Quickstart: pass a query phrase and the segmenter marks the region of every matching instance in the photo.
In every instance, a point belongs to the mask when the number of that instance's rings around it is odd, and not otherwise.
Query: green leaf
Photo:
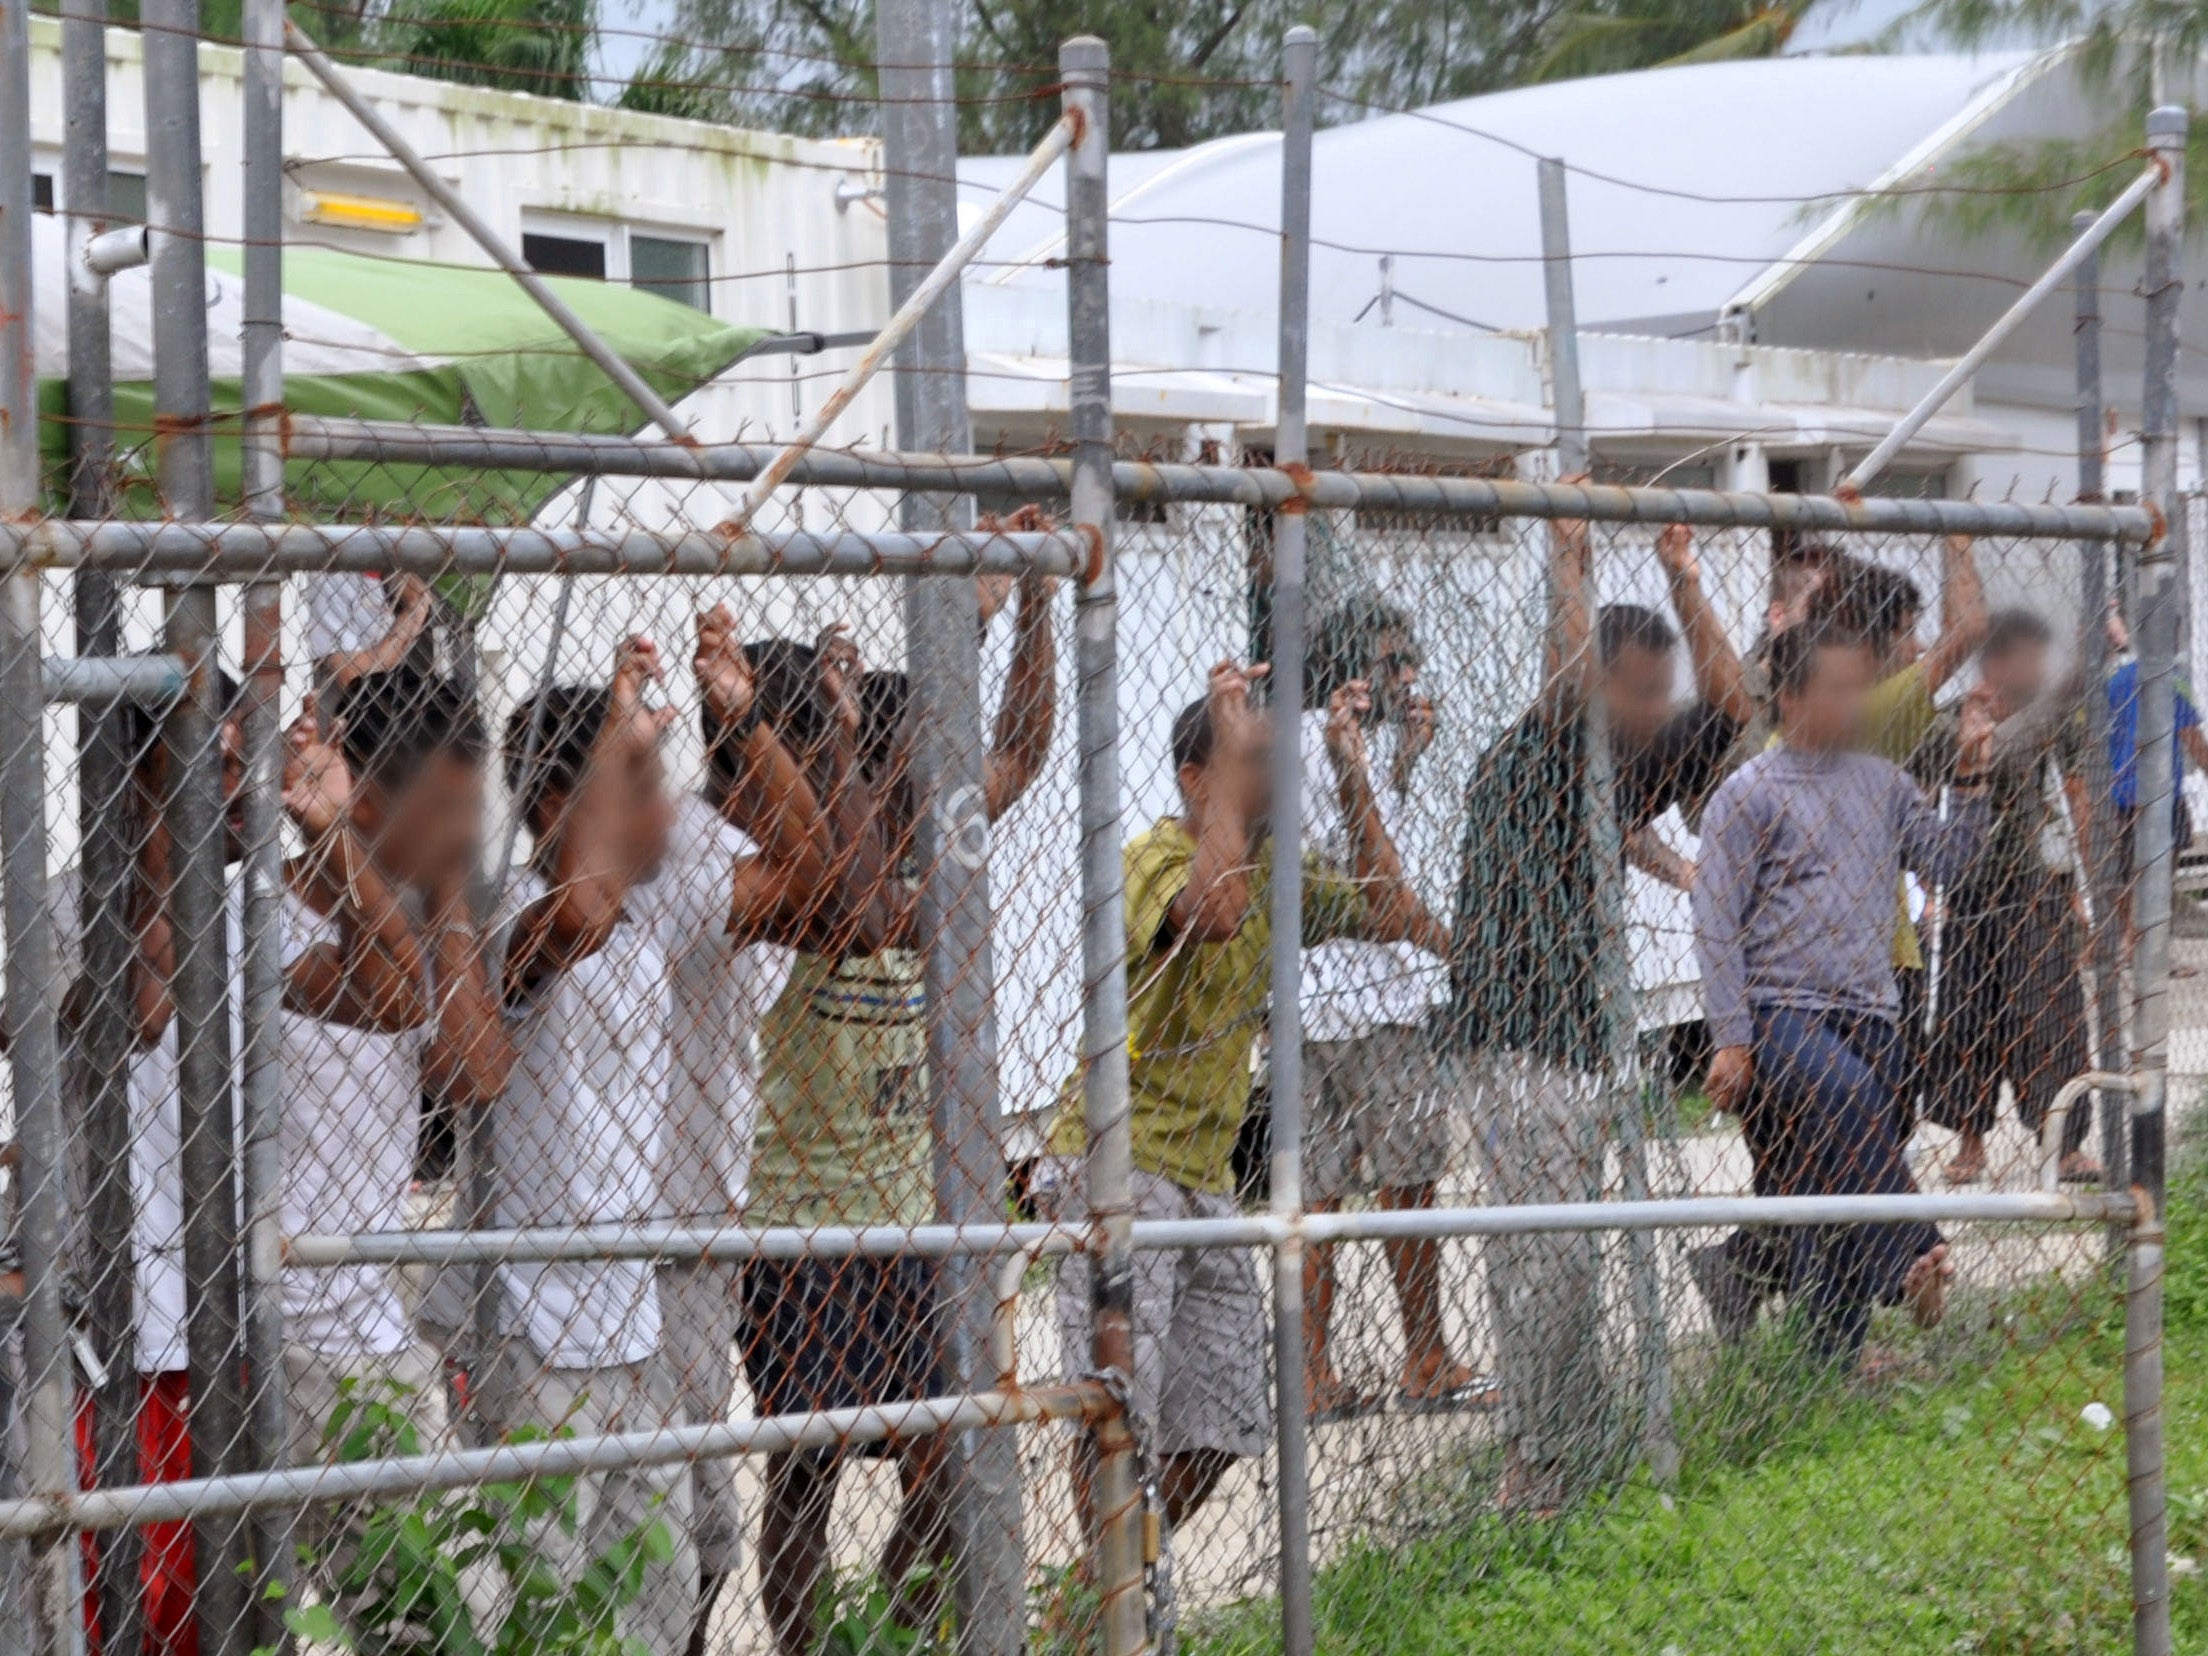
[[[317,1603],[286,1610],[284,1617],[285,1626],[297,1638],[308,1642],[349,1644],[345,1629],[329,1606]]]

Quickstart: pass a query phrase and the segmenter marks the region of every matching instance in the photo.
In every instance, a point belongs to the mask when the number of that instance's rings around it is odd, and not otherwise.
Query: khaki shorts
[[[687,1647],[700,1589],[700,1563],[693,1537],[694,1481],[690,1464],[680,1462],[588,1472],[573,1479],[568,1514],[532,1522],[527,1539],[561,1582],[572,1587],[616,1546],[650,1525],[665,1524],[672,1555],[645,1565],[640,1594],[616,1616],[615,1634],[620,1641],[636,1640],[649,1656],[678,1656]],[[676,1407],[662,1352],[641,1363],[579,1369],[554,1368],[520,1335],[505,1339],[476,1374],[473,1406],[494,1437],[505,1438],[520,1430],[582,1438],[662,1429]]]
[[[1269,1344],[1255,1261],[1247,1248],[1214,1248],[1182,1251],[1143,1250],[1135,1254],[1133,1292],[1134,1374],[1130,1377],[1132,1409],[1153,1423],[1155,1448],[1163,1455],[1208,1450],[1244,1457],[1263,1453],[1272,1439],[1267,1379]],[[1059,1269],[1057,1305],[1067,1375],[1080,1376],[1092,1370],[1089,1265],[1071,1257]],[[1132,1187],[1136,1219],[1223,1218],[1239,1212],[1231,1195],[1193,1192],[1159,1175],[1135,1171]],[[1087,1218],[1084,1196],[1077,1187],[1060,1194],[1060,1217],[1070,1224]]]
[[[1329,1205],[1363,1191],[1416,1189],[1440,1183],[1453,1154],[1455,1112],[1424,1031],[1401,1025],[1387,1025],[1348,1041],[1307,1043],[1304,1050],[1305,1188],[1310,1202]]]
[[[673,1405],[667,1424],[675,1426],[715,1425],[730,1419],[740,1312],[741,1266],[731,1260],[662,1264],[657,1271],[663,1326],[661,1358],[669,1374]],[[742,1520],[737,1481],[738,1457],[721,1455],[694,1461],[695,1539],[702,1569],[710,1575],[727,1575],[740,1565]]]

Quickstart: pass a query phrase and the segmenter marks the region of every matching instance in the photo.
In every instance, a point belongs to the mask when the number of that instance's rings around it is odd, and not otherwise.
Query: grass
[[[1360,1548],[1321,1572],[1315,1586],[1318,1649],[1332,1653],[1647,1653],[1651,1656],[1880,1656],[2106,1653],[2130,1647],[2124,1435],[2080,1418],[2097,1401],[2120,1415],[2121,1309],[2112,1287],[2093,1283],[1979,1308],[1936,1354],[1946,1381],[1895,1386],[1878,1395],[1774,1383],[1771,1352],[1701,1380],[1682,1416],[1684,1468],[1674,1493],[1635,1481],[1600,1506],[1546,1526],[1507,1523],[1474,1509],[1438,1537],[1395,1548]],[[2172,1204],[2166,1415],[2177,1650],[2208,1651],[2208,1405],[2208,1218],[2208,1153],[2196,1147]],[[1277,1649],[1273,1605],[1250,1604],[1203,1619],[1183,1645],[1209,1654]]]

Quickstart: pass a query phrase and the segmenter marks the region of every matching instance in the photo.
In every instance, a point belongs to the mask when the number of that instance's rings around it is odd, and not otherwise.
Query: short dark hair
[[[387,787],[404,787],[433,755],[446,752],[470,765],[482,761],[486,734],[475,702],[448,680],[402,667],[364,675],[346,686],[334,697],[333,712],[345,761],[354,776]]]
[[[1171,730],[1171,755],[1176,772],[1189,767],[1202,768],[1208,764],[1215,748],[1215,731],[1207,695],[1188,703],[1175,717]]]
[[[2030,610],[2013,608],[1998,611],[1990,618],[1982,650],[1983,656],[1997,656],[2022,646],[2050,647],[2054,641],[2054,630],[2042,616]]]
[[[1923,595],[1913,580],[1895,570],[1844,554],[1832,565],[1832,573],[1820,588],[1810,617],[1855,634],[1883,653],[1923,610]]]
[[[1660,654],[1669,652],[1678,642],[1678,634],[1669,621],[1655,610],[1638,604],[1618,603],[1603,606],[1598,613],[1596,630],[1598,658],[1602,665],[1609,666],[1628,648],[1642,648]]]
[[[1323,707],[1340,688],[1356,680],[1370,680],[1380,665],[1381,646],[1392,634],[1414,639],[1415,631],[1408,612],[1398,605],[1370,593],[1351,597],[1327,612],[1314,628],[1305,657],[1305,696],[1308,707]]]
[[[1829,622],[1812,620],[1782,631],[1770,640],[1767,663],[1773,695],[1798,693],[1809,681],[1819,651],[1828,648],[1865,648],[1871,643],[1859,632]]]
[[[503,744],[503,768],[506,785],[526,821],[535,823],[550,795],[572,793],[581,783],[599,734],[612,712],[612,692],[603,685],[568,685],[549,687],[518,707],[507,721]]]
[[[762,720],[795,752],[809,753],[824,745],[833,732],[833,711],[827,701],[820,653],[815,646],[786,638],[771,638],[747,642],[743,647],[753,677],[755,704]],[[710,752],[718,723],[709,710],[700,710]]]

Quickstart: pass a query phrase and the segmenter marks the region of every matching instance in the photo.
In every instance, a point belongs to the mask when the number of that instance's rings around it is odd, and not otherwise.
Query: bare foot
[[[1427,1401],[1448,1397],[1463,1390],[1480,1378],[1469,1365],[1455,1362],[1444,1349],[1406,1357],[1398,1388],[1407,1401]]]
[[[2064,1154],[2058,1166],[2058,1177],[2063,1183],[2099,1183],[2103,1181],[2104,1171],[2099,1161],[2086,1152],[2079,1150]]]
[[[1944,1317],[1948,1290],[1955,1276],[1954,1266],[1949,1262],[1949,1246],[1942,1242],[1918,1257],[1909,1268],[1902,1286],[1902,1299],[1917,1327],[1928,1330],[1937,1326]]]
[[[1549,1521],[1559,1516],[1563,1499],[1561,1470],[1555,1467],[1530,1463],[1513,1448],[1508,1456],[1496,1498],[1497,1510],[1506,1517]]]
[[[1863,1352],[1857,1374],[1858,1382],[1867,1387],[1880,1387],[1894,1382],[1906,1372],[1908,1365],[1900,1355],[1884,1347],[1868,1346]]]
[[[1986,1175],[1987,1155],[1983,1139],[1973,1136],[1965,1136],[1957,1152],[1944,1169],[1945,1180],[1951,1185],[1964,1185],[1976,1183]]]

